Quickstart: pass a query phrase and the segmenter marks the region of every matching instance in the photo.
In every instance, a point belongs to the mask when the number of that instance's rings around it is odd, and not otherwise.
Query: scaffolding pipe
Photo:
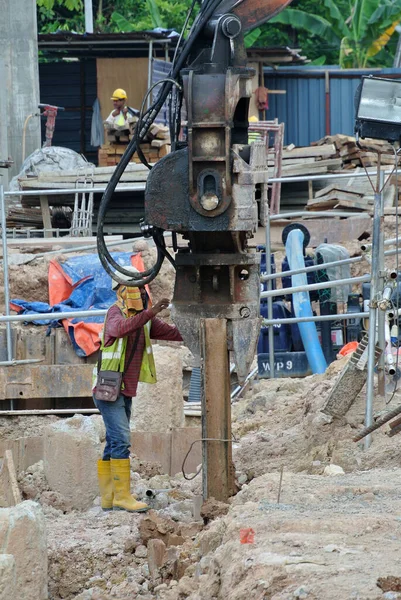
[[[9,197],[28,196],[39,196],[44,195],[48,196],[57,195],[75,195],[77,193],[87,193],[89,188],[72,188],[70,189],[49,189],[26,191],[28,190],[15,191],[13,192],[9,191],[5,192],[5,196]],[[125,187],[117,186],[115,192],[145,191],[146,182],[136,184]],[[91,192],[100,193],[106,191],[106,187],[102,186],[103,187],[96,187],[90,188]]]
[[[350,278],[339,280],[320,283],[316,284],[310,284],[301,286],[285,288],[271,291],[261,292],[261,298],[268,298],[270,297],[287,295],[299,292],[310,291],[333,288],[333,287],[351,285],[368,282],[371,278],[371,274],[367,274],[359,277]]]
[[[47,409],[27,410],[12,410],[6,411],[0,410],[0,416],[27,416],[44,415],[42,416],[51,415],[81,414],[100,414],[100,411],[95,408],[93,409],[53,409],[45,410]]]
[[[376,336],[377,306],[377,298],[379,291],[379,274],[381,258],[381,243],[383,240],[381,234],[381,219],[382,211],[383,191],[379,191],[383,186],[379,159],[378,170],[378,191],[375,192],[374,201],[374,212],[372,242],[372,253],[371,280],[369,313],[368,354],[367,371],[365,423],[365,428],[370,428],[373,423],[374,374],[375,366]],[[371,436],[369,433],[365,439],[365,450],[369,449],[371,442]]]
[[[1,221],[2,240],[3,258],[4,293],[5,309],[6,316],[10,316],[10,303],[9,282],[8,259],[7,245],[6,228],[6,214],[5,199],[4,186],[0,185],[0,199]],[[6,329],[7,362],[11,362],[13,358],[12,353],[12,335],[11,322],[7,322]]]
[[[274,319],[270,321],[267,319],[262,319],[262,326],[267,326],[271,324],[275,325],[276,324],[293,324],[311,322],[331,321],[356,319],[361,318],[361,319],[369,317],[369,312],[362,312],[360,313],[343,313],[331,315],[323,315],[303,317],[292,317],[280,319]]]
[[[265,204],[267,213],[266,234],[266,246],[265,250],[266,262],[266,270],[267,276],[271,276],[272,272],[271,265],[271,242],[270,219],[270,208],[268,204],[268,196],[267,185],[263,184],[263,200]],[[275,372],[275,361],[274,338],[274,327],[271,323],[268,328],[269,328],[268,337],[269,357],[270,379],[274,378]],[[267,301],[268,319],[273,321],[273,298],[269,297]],[[272,292],[272,282],[269,278],[267,285],[267,290]]]
[[[320,265],[314,265],[300,269],[288,271],[272,273],[271,275],[267,275],[261,276],[261,282],[263,282],[279,278],[295,275],[301,273],[307,273],[325,269],[336,266],[340,265],[351,264],[363,261],[368,257],[363,256],[359,256],[348,259],[345,259],[328,263],[324,263]],[[384,257],[392,256],[398,253],[400,251],[397,249],[384,252]],[[395,279],[394,275],[391,279]]]
[[[384,246],[399,245],[401,245],[401,238],[393,238],[384,241]],[[370,242],[369,244],[365,244],[361,245],[361,250],[366,252],[367,251],[371,249],[372,245]]]
[[[281,277],[287,277],[303,273],[316,272],[314,271],[323,270],[340,265],[352,264],[363,260],[363,257],[360,256],[351,258],[335,261],[318,265],[314,265],[300,269],[279,272],[268,275],[261,276],[261,282],[264,282]]]
[[[324,174],[320,175],[300,176],[274,178],[269,178],[269,183],[283,183],[316,181],[324,179],[325,180],[331,180],[344,179],[357,178],[377,175],[377,171],[373,172],[371,171],[362,172],[349,174],[342,173],[331,175]],[[385,175],[390,175],[394,173],[394,169],[387,171],[380,171]]]
[[[71,318],[79,318],[103,316],[107,315],[107,310],[103,309],[98,310],[80,311],[46,313],[34,314],[0,315],[0,323],[23,322],[32,322],[40,320],[47,320],[56,321]]]
[[[387,371],[389,375],[394,376],[396,371],[394,364],[394,359],[392,351],[391,334],[388,313],[385,316],[385,359],[387,367]]]
[[[13,359],[9,361],[4,361],[0,362],[0,367],[9,366],[14,366],[26,364],[30,364],[43,362],[44,359],[31,359],[15,360]]]

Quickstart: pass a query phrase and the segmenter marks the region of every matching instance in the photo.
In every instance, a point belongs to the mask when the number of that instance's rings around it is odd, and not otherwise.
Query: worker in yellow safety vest
[[[249,145],[256,141],[261,141],[262,137],[260,133],[256,131],[249,131],[248,134],[248,143]],[[259,119],[255,116],[251,116],[249,119],[249,124],[251,127],[257,123],[259,123]]]
[[[106,429],[106,442],[102,459],[98,461],[98,477],[102,510],[125,510],[131,512],[143,512],[149,509],[145,503],[139,502],[130,494],[130,454],[131,438],[130,425],[132,400],[136,395],[139,382],[151,384],[156,383],[156,367],[153,355],[151,339],[182,342],[182,338],[177,328],[162,321],[156,316],[169,305],[169,300],[164,298],[151,307],[146,289],[119,284],[113,280],[112,289],[116,291],[117,300],[108,311],[101,337],[100,355],[98,365],[94,367],[93,388],[94,403],[101,413]],[[117,379],[113,396],[107,397],[101,387],[103,378],[110,378],[110,374],[122,374]],[[131,278],[120,274],[121,279],[128,281]],[[128,267],[133,274],[139,272],[133,267]]]
[[[116,128],[119,127],[123,127],[127,124],[127,120],[132,113],[129,107],[126,106],[127,96],[126,91],[121,88],[117,88],[114,92],[111,98],[113,102],[113,110],[110,114],[106,120],[106,123]]]

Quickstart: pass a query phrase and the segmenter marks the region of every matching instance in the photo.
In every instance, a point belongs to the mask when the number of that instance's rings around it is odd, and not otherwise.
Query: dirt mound
[[[363,451],[363,443],[356,444],[351,439],[363,425],[365,408],[365,390],[360,394],[346,417],[340,420],[332,420],[320,412],[339,373],[346,363],[346,358],[330,366],[326,374],[303,379],[285,380],[261,381],[253,393],[234,406],[234,418],[233,431],[239,441],[234,447],[234,459],[237,471],[247,475],[248,480],[268,472],[278,471],[283,467],[288,471],[295,472],[322,473],[326,465],[333,463],[340,466],[347,472],[378,467],[400,466],[397,442],[387,437],[385,427],[373,435],[373,444],[368,451]],[[375,410],[379,411],[385,408],[384,403],[376,399]],[[394,399],[392,406],[400,402],[399,397]]]

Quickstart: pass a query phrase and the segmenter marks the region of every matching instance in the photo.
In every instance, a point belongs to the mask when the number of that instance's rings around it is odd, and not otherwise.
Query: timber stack
[[[127,121],[128,126],[123,126],[115,128],[106,123],[105,124],[106,143],[99,149],[98,156],[99,167],[112,166],[118,165],[129,143],[134,137],[138,121],[138,117],[132,116]],[[149,163],[155,163],[171,152],[171,144],[169,127],[155,123],[151,127],[140,147],[142,152]],[[142,162],[136,152],[132,157],[131,162],[136,163]]]
[[[327,136],[306,147],[296,147],[292,144],[283,149],[282,160],[282,177],[310,176],[342,174],[350,173],[349,179],[343,177],[333,180],[326,180],[310,181],[307,196],[306,210],[320,211],[325,210],[338,210],[342,212],[373,212],[374,191],[367,176],[353,177],[355,173],[363,173],[365,169],[375,170],[378,165],[378,153],[380,153],[381,170],[391,171],[394,166],[394,151],[391,145],[381,140],[361,140],[361,147],[357,146],[355,137],[340,134]],[[384,195],[385,214],[393,214],[396,197],[395,175],[391,177],[390,185],[386,189]],[[273,163],[269,163],[269,167],[273,177]]]

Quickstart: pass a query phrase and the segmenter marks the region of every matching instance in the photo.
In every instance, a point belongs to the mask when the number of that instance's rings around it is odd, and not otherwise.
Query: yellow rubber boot
[[[98,480],[101,497],[101,506],[104,511],[109,511],[113,509],[113,491],[111,475],[111,466],[109,461],[98,460],[97,467],[98,476]]]
[[[130,494],[130,459],[111,459],[111,464],[112,482],[114,495],[113,502],[113,510],[125,510],[129,512],[146,512],[150,508],[144,503],[138,502],[135,497]]]

